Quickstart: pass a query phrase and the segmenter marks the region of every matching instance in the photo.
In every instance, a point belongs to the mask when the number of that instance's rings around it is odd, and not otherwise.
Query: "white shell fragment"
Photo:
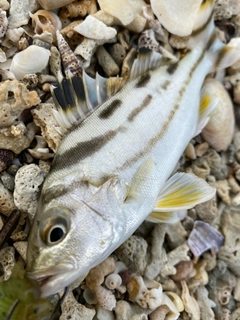
[[[90,15],[89,15],[84,21],[75,27],[74,28],[75,32],[76,31],[80,34],[88,38],[96,40],[109,40],[113,38],[117,33],[117,32],[114,28],[106,26],[105,24],[94,17]]]
[[[15,77],[19,80],[27,74],[31,74],[39,72],[43,70],[47,65],[49,60],[50,52],[49,50],[35,45],[30,46],[24,50],[18,53],[13,57],[10,69],[10,71],[14,73]]]
[[[198,10],[202,1],[203,0],[187,0],[183,1],[175,0],[151,0],[151,4],[153,12],[157,17],[160,23],[170,32],[176,35],[181,36],[187,36],[191,34],[193,29],[194,23],[195,23]]]
[[[230,144],[233,137],[234,131],[234,127],[235,119],[234,115],[233,104],[227,92],[222,84],[218,81],[214,79],[207,79],[204,83],[203,88],[204,92],[208,94],[212,99],[217,99],[217,102],[216,106],[209,116],[210,118],[206,126],[202,131],[202,135],[205,140],[217,151],[226,150]]]
[[[198,257],[203,253],[208,250],[211,249],[211,250],[213,254],[219,251],[220,247],[223,245],[224,239],[223,235],[216,229],[207,223],[202,221],[197,221],[194,223],[194,227],[189,236],[188,240],[188,244],[194,256]]]
[[[130,4],[128,0],[114,0],[116,1],[110,0],[98,0],[101,10],[102,10],[106,12],[120,20],[121,23],[125,26],[131,23],[134,19],[134,13]]]

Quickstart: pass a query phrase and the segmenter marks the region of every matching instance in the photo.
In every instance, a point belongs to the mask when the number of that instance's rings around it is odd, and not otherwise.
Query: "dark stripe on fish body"
[[[151,95],[147,95],[142,104],[138,107],[132,111],[128,117],[128,121],[132,122],[137,115],[145,108],[149,105],[152,99],[152,96]]]
[[[184,94],[194,72],[204,57],[205,53],[205,49],[203,52],[197,60],[190,70],[188,77],[184,83],[181,90],[179,92],[179,99],[177,103],[175,104],[168,117],[161,128],[161,129],[154,137],[150,139],[144,149],[143,149],[138,152],[132,157],[124,162],[124,163],[121,167],[117,167],[116,170],[120,170],[125,169],[130,166],[136,162],[142,157],[143,157],[148,154],[157,143],[161,139],[163,138],[167,130],[177,111],[180,107],[180,104]],[[211,37],[210,41],[206,44],[206,48],[209,48],[212,44],[212,38],[214,37]]]
[[[99,114],[99,118],[103,119],[107,119],[108,118],[122,105],[122,101],[119,99],[115,99],[117,100],[112,101],[110,105],[109,105]]]
[[[146,86],[150,80],[151,77],[149,73],[145,73],[147,74],[142,75],[138,80],[135,86],[135,88],[141,88]]]
[[[121,127],[120,127],[116,130],[111,130],[105,133],[104,134],[86,141],[80,142],[75,145],[75,146],[70,148],[61,154],[57,153],[54,159],[54,164],[51,171],[52,172],[54,171],[56,166],[60,164],[60,169],[74,165],[78,163],[84,159],[94,154],[94,153],[99,151],[105,145],[116,136],[117,133],[121,131]]]
[[[171,82],[172,81],[167,80],[160,86],[165,90],[167,90]]]
[[[193,30],[192,35],[191,33],[191,37],[194,37],[198,35],[204,31],[210,22],[213,16],[213,10],[212,12],[208,19],[202,26],[197,29]]]
[[[175,73],[174,72],[177,70],[178,66],[178,63],[173,63],[175,64],[171,64],[167,67],[166,71],[171,75]]]

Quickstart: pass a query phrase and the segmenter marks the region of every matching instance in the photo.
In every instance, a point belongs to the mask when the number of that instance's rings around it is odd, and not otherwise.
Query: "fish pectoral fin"
[[[139,199],[141,199],[146,196],[146,190],[150,187],[149,183],[149,181],[151,185],[151,176],[153,176],[154,163],[152,158],[148,158],[145,162],[140,165],[133,177],[127,193],[127,196],[125,200],[125,204],[136,202],[137,203]]]
[[[176,218],[176,214],[173,212],[177,211],[189,209],[200,203],[207,201],[213,198],[215,194],[216,189],[210,186],[207,182],[191,173],[181,173],[179,172],[175,174],[167,181],[165,186],[159,195],[157,199],[155,207],[153,211],[153,215],[156,219],[157,214],[159,214],[159,219],[161,219],[161,215],[163,212],[163,219],[168,220],[164,217],[168,217],[171,222],[171,219]]]
[[[153,211],[146,219],[148,221],[156,223],[172,223],[170,224],[176,223],[184,218],[187,214],[187,210],[185,209],[182,210],[170,212],[157,212]]]
[[[203,129],[207,124],[209,120],[211,112],[212,113],[213,112],[219,101],[219,99],[218,98],[214,98],[208,93],[207,89],[207,85],[206,85],[202,87],[200,101],[199,112],[199,116],[195,134],[194,136],[198,135]]]

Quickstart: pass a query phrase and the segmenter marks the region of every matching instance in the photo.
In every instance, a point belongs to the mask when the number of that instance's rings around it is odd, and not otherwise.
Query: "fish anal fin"
[[[175,174],[166,182],[165,186],[157,198],[156,205],[153,211],[161,213],[162,212],[170,212],[177,211],[185,209],[189,209],[200,203],[207,201],[213,198],[217,189],[211,187],[207,182],[193,174],[187,173],[179,173],[181,172]]]
[[[208,123],[210,114],[214,111],[215,108],[218,103],[219,99],[210,94],[209,90],[207,90],[207,80],[201,91],[200,101],[199,112],[199,116],[196,130],[195,135],[199,134],[206,125]]]

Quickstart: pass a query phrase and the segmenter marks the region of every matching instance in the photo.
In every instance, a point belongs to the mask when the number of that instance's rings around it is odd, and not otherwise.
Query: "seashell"
[[[49,60],[50,52],[50,51],[44,48],[35,45],[31,45],[33,46],[30,46],[24,50],[18,53],[13,57],[10,69],[10,71],[14,73],[15,77],[19,80],[27,74],[31,74],[36,73],[42,71],[47,65]]]
[[[225,89],[221,83],[214,79],[207,79],[204,83],[203,88],[204,92],[208,94],[212,98],[218,100],[218,102],[215,108],[210,115],[209,121],[202,131],[201,135],[214,149],[218,151],[227,149],[233,137],[234,129],[234,114],[232,102],[228,94]]]
[[[61,30],[62,28],[62,23],[59,17],[54,13],[50,11],[44,10],[39,10],[33,14],[29,13],[29,14],[32,19],[32,25],[34,29],[35,33],[40,34],[46,31],[51,32],[56,39],[56,30]]]
[[[68,70],[72,72],[73,75],[81,75],[82,71],[82,64],[75,55],[72,51],[68,44],[63,37],[59,31],[56,32],[57,38],[59,51],[61,55],[63,65],[65,72]]]
[[[187,36],[191,34],[193,29],[194,23],[195,23],[198,10],[202,1],[203,0],[185,0],[187,1],[171,0],[166,1],[164,0],[151,0],[151,6],[154,13],[157,17],[159,21],[169,32],[179,36]]]
[[[218,252],[224,241],[224,238],[222,234],[216,229],[207,223],[202,221],[195,221],[193,230],[191,232],[188,239],[188,245],[194,255],[194,256],[198,257],[204,252],[210,249],[212,249],[211,250],[213,254],[217,252]]]
[[[5,11],[0,8],[0,38],[4,37],[5,33],[6,33],[8,25],[8,20],[6,16],[6,11]]]
[[[60,16],[60,17],[64,19],[69,18],[83,17],[87,15],[88,14],[93,14],[97,12],[97,8],[96,1],[94,0],[82,0],[81,2],[79,1],[75,1],[70,4],[65,6],[61,9]]]
[[[73,2],[75,0],[49,0],[51,1],[47,0],[38,0],[38,1],[41,6],[42,7],[46,10],[50,10],[59,8],[69,4]]]
[[[93,16],[89,15],[83,22],[78,25],[74,27],[74,30],[78,32],[80,34],[88,38],[96,40],[109,40],[113,38],[114,38],[117,33],[117,32],[114,28],[106,26],[105,24],[97,19]]]
[[[116,1],[108,0],[98,0],[101,10],[105,11],[106,12],[120,20],[121,23],[125,26],[131,23],[134,19],[134,13],[130,4],[128,0],[121,0]]]
[[[121,276],[115,273],[111,273],[113,274],[110,274],[106,277],[105,282],[104,282],[107,288],[112,290],[117,288],[118,287],[122,284],[122,278],[120,277]]]

